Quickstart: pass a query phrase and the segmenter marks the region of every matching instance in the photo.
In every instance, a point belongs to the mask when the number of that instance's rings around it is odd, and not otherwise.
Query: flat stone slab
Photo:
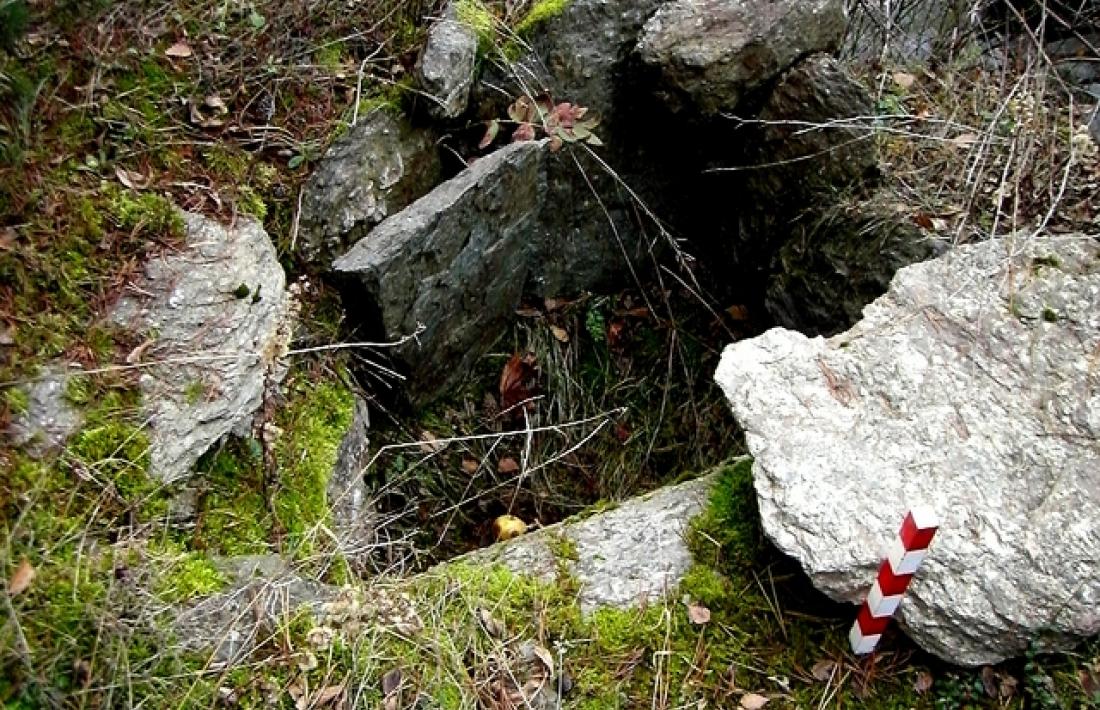
[[[825,340],[778,328],[727,347],[716,375],[747,438],[764,530],[780,549],[799,560],[817,587],[838,600],[859,601],[869,588],[877,565],[910,506],[930,505],[942,519],[939,533],[899,612],[905,629],[925,649],[955,663],[979,666],[1022,654],[1029,648],[1063,651],[1100,632],[1100,344],[1100,249],[1095,238],[1080,235],[1006,238],[956,248],[940,258],[904,268],[896,275],[887,294],[865,309],[863,320],[847,332]]]
[[[136,363],[145,363],[139,382],[149,421],[151,476],[170,483],[188,476],[194,463],[218,440],[241,427],[247,428],[262,402],[265,388],[281,381],[286,369],[280,362],[290,343],[295,311],[274,246],[259,221],[241,216],[229,227],[200,214],[182,213],[186,228],[186,244],[182,250],[157,256],[145,265],[143,275],[133,283],[131,293],[117,302],[110,315],[113,322],[148,339],[130,357]]]
[[[578,599],[582,612],[587,614],[604,607],[629,608],[657,599],[676,588],[694,562],[684,538],[689,522],[704,509],[715,481],[713,474],[661,489],[647,495],[627,501],[616,508],[578,520],[567,520],[514,540],[475,552],[461,559],[480,564],[500,563],[515,573],[547,581],[555,580],[561,566],[576,578],[580,589]],[[574,548],[576,555],[561,556],[562,547]]]

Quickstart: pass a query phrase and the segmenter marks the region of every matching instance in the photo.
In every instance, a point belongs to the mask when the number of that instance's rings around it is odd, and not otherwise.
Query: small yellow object
[[[526,533],[528,528],[526,523],[518,517],[511,515],[501,515],[494,520],[493,525],[493,530],[497,541],[505,541],[517,537]]]

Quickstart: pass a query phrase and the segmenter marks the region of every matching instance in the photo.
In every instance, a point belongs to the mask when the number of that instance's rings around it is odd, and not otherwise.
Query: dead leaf
[[[499,639],[505,635],[505,628],[504,623],[493,617],[491,613],[485,608],[479,607],[476,612],[478,620],[489,635]]]
[[[999,685],[997,681],[997,675],[991,666],[984,666],[981,671],[981,679],[984,691],[988,697],[993,698],[998,697],[999,691]]]
[[[503,457],[498,463],[497,469],[500,474],[512,474],[517,473],[521,468],[514,458],[510,457]]]
[[[556,311],[571,303],[570,300],[557,298],[548,297],[544,299],[544,306],[547,312],[551,312]]]
[[[708,623],[711,619],[711,611],[706,607],[700,604],[694,603],[687,603],[687,610],[689,619],[693,624],[700,625]]]
[[[746,306],[739,304],[735,304],[726,308],[725,310],[732,320],[740,322],[749,320],[749,312]]]
[[[549,650],[537,644],[533,644],[532,653],[542,662],[546,669],[549,676],[553,676],[555,667],[552,656]]]
[[[1082,689],[1086,697],[1090,699],[1100,697],[1100,670],[1095,671],[1088,669],[1080,669],[1078,672],[1078,678]],[[1013,691],[1015,688],[1015,683],[1013,683]]]
[[[632,433],[628,425],[624,423],[616,423],[613,428],[613,434],[619,442],[625,444],[631,437]]]
[[[5,251],[14,251],[17,234],[14,228],[9,227],[0,230],[0,250]]]
[[[138,190],[143,189],[148,186],[149,178],[136,171],[132,171],[116,166],[115,171],[116,176],[120,183],[129,189]]]
[[[766,705],[770,701],[767,697],[754,693],[747,693],[740,699],[740,705],[743,710],[758,710]]]
[[[895,84],[901,88],[907,90],[912,88],[916,81],[916,77],[910,73],[898,71],[893,73],[892,77]]]
[[[1018,680],[1013,676],[1006,674],[1001,674],[999,691],[1001,699],[1007,699],[1013,697],[1017,691]],[[1096,682],[1094,678],[1094,684],[1091,695],[1095,698],[1100,699],[1100,684],[1095,684]]]
[[[563,328],[554,325],[550,325],[550,330],[556,340],[562,343],[567,343],[570,341],[570,337],[567,331]]]
[[[831,679],[836,669],[837,665],[835,661],[824,659],[815,663],[811,669],[811,675],[817,680],[821,682],[826,682]]]
[[[91,665],[86,659],[78,658],[73,663],[73,677],[77,684],[82,688],[88,688],[92,679],[92,670]]]
[[[917,225],[926,230],[932,230],[934,226],[931,216],[924,212],[920,212],[913,216],[912,221]]]
[[[6,347],[15,345],[14,329],[11,325],[4,323],[0,323],[0,346]]]
[[[480,466],[479,462],[473,459],[468,458],[464,458],[461,464],[462,470],[469,475],[473,475],[479,470]]]
[[[137,346],[126,356],[125,361],[129,364],[133,364],[139,362],[150,347],[155,344],[156,340],[152,338],[149,338]]]
[[[322,707],[341,699],[345,692],[345,687],[343,683],[326,687],[319,690],[314,696],[312,702],[313,707]]]
[[[186,42],[178,41],[165,50],[165,56],[173,58],[188,58],[192,56],[193,52],[190,46]]]
[[[534,375],[534,356],[529,354],[522,356],[517,353],[506,363],[502,371],[499,386],[502,409],[508,410],[531,396],[530,388]]]
[[[485,134],[479,142],[478,147],[480,149],[485,149],[495,140],[499,132],[500,124],[496,118],[488,122]]]
[[[559,135],[555,134],[556,135],[551,136],[548,146],[549,152],[556,152],[560,151],[563,146],[563,140]]]
[[[527,532],[527,526],[525,522],[516,516],[510,515],[501,515],[494,520],[493,525],[494,534],[496,541],[505,541],[522,535]]]
[[[402,682],[402,671],[398,668],[394,668],[384,674],[381,681],[382,691],[384,695],[389,695],[398,690]]]
[[[615,319],[608,325],[607,332],[607,339],[609,347],[613,349],[617,349],[621,347],[624,334],[625,323],[619,319]]]
[[[918,694],[925,694],[932,688],[934,680],[932,674],[926,671],[919,672],[914,680],[913,687]]]
[[[440,442],[434,434],[426,430],[422,430],[420,433],[419,449],[425,453],[438,453],[446,448],[446,443]]]
[[[974,145],[978,142],[980,137],[974,133],[963,133],[949,140],[951,143],[960,148],[968,148]]]
[[[514,131],[511,138],[512,142],[517,142],[530,141],[535,139],[535,128],[533,124],[529,123],[522,123]]]
[[[25,556],[9,579],[8,589],[10,596],[14,597],[27,590],[33,581],[36,575],[36,570]]]
[[[204,98],[204,105],[208,108],[212,109],[216,114],[223,115],[228,113],[228,108],[223,99],[216,95],[209,95]]]
[[[520,307],[513,312],[520,317],[536,318],[542,316],[542,313],[537,308],[525,307]]]

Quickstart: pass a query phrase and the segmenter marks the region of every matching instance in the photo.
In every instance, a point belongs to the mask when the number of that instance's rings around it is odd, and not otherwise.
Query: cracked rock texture
[[[20,387],[26,397],[27,405],[24,411],[15,414],[7,429],[6,433],[13,446],[22,447],[31,457],[42,458],[60,449],[68,438],[78,430],[83,420],[81,412],[70,404],[65,396],[65,389],[70,377],[80,373],[79,369],[70,370],[60,363],[54,363],[44,369],[40,376],[33,381]]]
[[[456,118],[465,112],[474,76],[478,43],[478,37],[473,28],[460,21],[456,2],[447,5],[441,18],[431,26],[417,68],[420,84],[426,94],[436,100],[430,102],[429,111],[439,118]]]
[[[734,109],[746,94],[762,86],[802,57],[814,52],[834,51],[845,33],[846,17],[843,0],[677,0],[661,6],[645,25],[636,49],[644,63],[657,69],[662,79],[661,94],[673,105],[692,106],[705,116]]]
[[[837,600],[859,601],[867,591],[877,564],[910,505],[930,504],[942,519],[939,533],[899,612],[903,626],[920,646],[952,662],[969,665],[993,663],[1035,649],[1067,649],[1100,631],[1100,385],[1095,361],[1100,348],[1100,250],[1094,238],[1078,237],[1004,238],[958,248],[937,259],[901,269],[886,294],[865,309],[863,320],[845,333],[824,340],[777,328],[726,348],[716,376],[747,436],[764,530],[782,551],[798,559],[818,587]]]
[[[149,365],[141,370],[140,384],[150,435],[150,474],[165,483],[187,477],[200,456],[227,433],[249,427],[267,386],[279,382],[286,371],[278,362],[289,346],[294,310],[275,249],[261,225],[251,218],[239,218],[231,228],[198,214],[181,213],[186,225],[186,243],[182,251],[165,253],[150,260],[128,296],[121,298],[111,312],[111,320],[147,340],[129,357]]]
[[[384,106],[359,117],[359,121],[331,146],[303,189],[298,248],[307,260],[326,263],[337,256],[376,225],[426,193],[434,186],[440,171],[439,157],[433,136],[428,131],[416,129],[394,109]]]

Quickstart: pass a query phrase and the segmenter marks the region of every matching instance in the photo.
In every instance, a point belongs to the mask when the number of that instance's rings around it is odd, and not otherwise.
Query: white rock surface
[[[1063,649],[1100,632],[1100,337],[1100,248],[1092,237],[1008,238],[957,248],[940,258],[899,270],[888,293],[866,308],[862,323],[828,340],[779,329],[727,347],[716,375],[747,435],[764,529],[777,546],[800,561],[816,585],[835,599],[858,601],[868,588],[876,565],[910,505],[929,504],[938,512],[943,525],[899,612],[905,628],[919,645],[949,661],[972,666],[1022,654],[1026,648]]]
[[[79,374],[79,369],[70,370],[62,363],[52,363],[34,380],[20,387],[26,397],[27,407],[14,415],[5,433],[13,445],[24,448],[31,457],[42,458],[60,449],[68,438],[78,430],[83,420],[82,413],[65,399],[65,390],[70,377]]]
[[[217,441],[240,426],[248,426],[262,402],[265,386],[276,384],[286,372],[279,361],[289,345],[293,316],[292,302],[285,287],[285,276],[269,237],[258,222],[241,216],[231,228],[201,215],[183,213],[186,226],[186,247],[179,252],[164,254],[146,263],[143,277],[131,287],[134,295],[121,298],[112,311],[112,320],[148,339],[130,358],[147,365],[139,378],[150,431],[150,475],[167,482],[184,478],[201,455]]]

